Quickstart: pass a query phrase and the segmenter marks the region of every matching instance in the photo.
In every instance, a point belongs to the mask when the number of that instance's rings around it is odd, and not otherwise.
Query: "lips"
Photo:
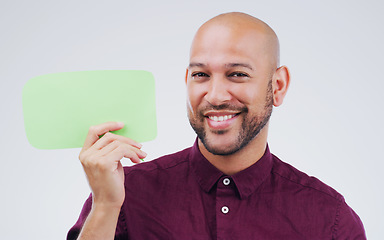
[[[232,118],[236,116],[236,114],[231,114],[233,115],[216,116],[208,116],[209,119],[216,122],[220,122],[225,121]]]
[[[213,111],[215,112],[209,112],[204,115],[206,117],[209,127],[214,130],[224,130],[228,129],[233,125],[237,118],[237,116],[241,113],[227,112],[219,112]]]

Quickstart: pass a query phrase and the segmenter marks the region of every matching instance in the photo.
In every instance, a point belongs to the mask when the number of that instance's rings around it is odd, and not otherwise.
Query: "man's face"
[[[206,29],[197,34],[191,49],[190,64],[188,68],[186,77],[188,94],[188,115],[190,123],[207,150],[215,155],[228,155],[236,152],[244,147],[253,140],[268,122],[272,111],[273,103],[272,77],[274,72],[263,44],[265,40],[259,33],[250,31],[241,31],[241,29],[229,29],[224,26],[215,26],[210,29]]]

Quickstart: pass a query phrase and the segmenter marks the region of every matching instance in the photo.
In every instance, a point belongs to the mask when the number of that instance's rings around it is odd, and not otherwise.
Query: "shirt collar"
[[[246,198],[254,192],[261,184],[271,173],[272,165],[272,155],[267,144],[264,155],[255,163],[246,169],[235,174],[229,177],[233,179],[239,194],[240,199]],[[204,191],[210,192],[211,190],[220,178],[226,175],[215,167],[203,156],[198,147],[198,140],[196,140],[191,150],[189,160],[191,167],[195,173],[198,182]]]

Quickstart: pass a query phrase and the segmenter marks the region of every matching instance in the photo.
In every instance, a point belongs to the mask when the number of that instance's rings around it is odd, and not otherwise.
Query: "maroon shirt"
[[[115,239],[196,239],[200,240],[209,239],[282,239],[287,240],[312,239],[366,239],[363,224],[355,213],[345,202],[343,197],[337,192],[314,177],[310,177],[278,159],[267,148],[262,158],[252,166],[232,176],[225,175],[208,162],[200,152],[196,142],[193,147],[174,154],[165,156],[152,161],[125,168],[125,175],[126,197],[119,217]],[[68,233],[67,239],[76,239],[91,208],[92,201],[91,196],[86,202],[77,222]]]

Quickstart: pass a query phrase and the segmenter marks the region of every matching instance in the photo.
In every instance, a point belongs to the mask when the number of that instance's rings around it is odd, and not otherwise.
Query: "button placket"
[[[231,179],[228,177],[224,177],[221,179],[221,183],[223,184],[219,184],[217,192],[218,194],[218,196],[221,200],[221,205],[218,206],[220,210],[221,214],[225,215],[229,213],[230,209],[228,205],[228,201],[227,197],[231,195],[231,193],[233,193],[232,187],[230,186],[231,182]]]
[[[234,214],[236,213],[236,206],[234,206],[235,200],[237,196],[236,193],[235,185],[232,178],[228,176],[222,176],[217,183],[216,196],[216,218],[217,236],[222,236],[226,236],[230,228],[229,227],[233,221]],[[218,237],[219,240],[222,237]]]

